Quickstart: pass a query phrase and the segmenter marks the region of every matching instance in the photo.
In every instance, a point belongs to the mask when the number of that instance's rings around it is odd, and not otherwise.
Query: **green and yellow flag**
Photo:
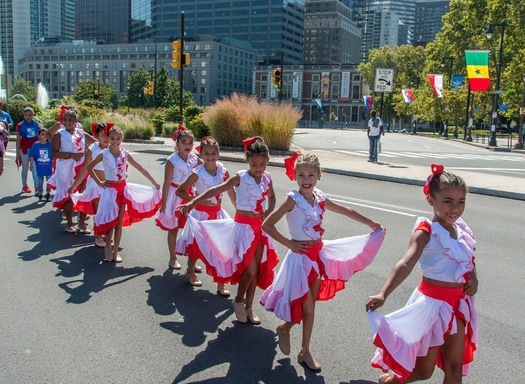
[[[488,64],[489,56],[490,51],[472,50],[466,50],[465,52],[467,69],[468,76],[470,84],[470,91],[488,91],[490,87],[490,81]]]

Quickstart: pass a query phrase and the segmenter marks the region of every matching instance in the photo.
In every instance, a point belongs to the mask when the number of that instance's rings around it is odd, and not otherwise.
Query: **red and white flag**
[[[443,75],[439,74],[428,74],[427,76],[432,87],[435,95],[438,98],[443,98]]]

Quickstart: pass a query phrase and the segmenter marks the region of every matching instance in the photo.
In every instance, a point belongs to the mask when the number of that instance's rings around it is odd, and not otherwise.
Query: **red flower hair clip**
[[[284,159],[286,174],[290,179],[292,181],[296,180],[295,179],[295,174],[294,176],[295,168],[295,162],[298,156],[302,153],[298,151],[293,151],[291,156],[287,158]]]
[[[63,105],[62,104],[59,115],[59,121],[61,125],[63,120],[63,115],[68,108],[67,106]]]
[[[114,123],[110,122],[108,122],[107,121],[106,126],[104,129],[104,133],[108,136],[109,135],[109,131],[113,126],[114,128]]]
[[[432,172],[428,177],[423,189],[424,194],[427,195],[430,193],[430,186],[435,177],[441,174],[444,170],[444,166],[441,164],[432,164],[431,166],[431,170]]]
[[[173,137],[174,142],[175,141],[177,140],[179,135],[182,131],[186,130],[186,127],[185,127],[181,124],[179,122],[178,129],[174,134]]]
[[[91,133],[93,137],[96,137],[97,134],[96,129],[98,127],[98,123],[96,122],[92,122],[91,125],[92,131]]]
[[[211,136],[205,136],[201,138],[200,141],[202,144],[202,140],[203,141],[210,137]],[[201,145],[200,145],[194,149],[199,153],[200,153],[201,147]]]
[[[256,138],[252,137],[250,138],[248,138],[242,141],[245,150],[245,154],[246,152],[247,154],[249,146],[255,142]]]

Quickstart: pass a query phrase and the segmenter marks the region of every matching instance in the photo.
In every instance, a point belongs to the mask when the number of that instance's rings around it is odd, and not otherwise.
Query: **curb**
[[[414,179],[382,175],[371,173],[344,170],[335,168],[323,168],[322,166],[321,170],[327,173],[374,180],[381,181],[393,182],[407,185],[424,186],[425,182],[418,179]],[[504,198],[525,201],[525,194],[521,193],[477,187],[469,187],[468,190],[471,193],[488,196]],[[245,159],[238,156],[232,156],[224,153],[221,147],[221,161],[226,161],[244,163]],[[150,149],[143,149],[135,151],[137,152],[155,154],[160,154],[168,156],[174,151]],[[267,164],[277,167],[284,168],[283,162],[271,161]]]

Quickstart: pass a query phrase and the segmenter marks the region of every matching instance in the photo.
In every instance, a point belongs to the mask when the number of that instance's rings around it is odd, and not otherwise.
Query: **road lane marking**
[[[374,202],[365,203],[361,203],[355,200],[347,199],[343,196],[334,195],[330,194],[324,194],[328,197],[333,201],[334,201],[353,206],[358,206],[372,209],[396,214],[411,217],[417,217],[423,215],[428,215],[429,212],[407,208],[405,209],[415,212],[413,213],[404,212],[397,210],[388,208],[380,207]],[[366,201],[365,199],[361,201]],[[375,204],[377,205],[370,205]]]

